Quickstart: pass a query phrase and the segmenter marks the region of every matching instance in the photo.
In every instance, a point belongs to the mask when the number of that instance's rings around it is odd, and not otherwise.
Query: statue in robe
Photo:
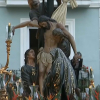
[[[34,84],[32,83],[37,84],[37,81],[38,77],[37,79],[38,73],[38,68],[36,64],[35,63],[35,53],[33,49],[28,49],[25,53],[25,64],[26,65],[22,66],[21,71],[21,78],[23,85],[24,93],[23,91],[23,96],[29,97],[29,96],[31,93],[30,86]]]

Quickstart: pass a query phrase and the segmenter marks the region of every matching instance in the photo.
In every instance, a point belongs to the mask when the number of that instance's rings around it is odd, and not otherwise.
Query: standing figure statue
[[[47,15],[46,7],[46,3],[43,4],[42,2],[41,4],[39,0],[27,0],[28,2],[28,4],[30,8],[29,15],[30,21],[28,21],[21,23],[18,25],[14,26],[12,31],[14,34],[15,29],[21,28],[27,26],[33,26],[33,23],[35,27],[40,27],[38,25],[38,21],[37,21],[40,16],[43,15]]]
[[[28,2],[28,4],[30,8],[29,15],[30,21],[28,21],[21,23],[18,25],[14,26],[12,31],[14,35],[15,29],[21,28],[27,26],[31,26],[31,28],[34,24],[34,27],[39,27],[40,28],[38,25],[38,19],[41,15],[45,15],[50,17],[52,14],[54,10],[54,0],[47,0],[47,4],[46,2],[39,3],[41,2],[38,0],[27,0]],[[40,29],[38,30],[40,34],[38,38],[38,48],[41,48],[39,47],[44,46],[44,43],[43,38],[44,40],[42,33],[43,35],[43,31],[44,30]],[[58,3],[60,0],[57,0]]]
[[[77,87],[78,85],[79,75],[79,71],[80,71],[83,65],[83,61],[82,54],[79,52],[76,53],[79,55],[80,59],[77,59],[77,62],[74,62],[74,56],[73,59],[72,58],[71,63],[75,72],[77,83]]]
[[[25,64],[26,65],[22,66],[21,71],[21,78],[23,83],[24,93],[23,91],[24,94],[23,95],[27,97],[29,97],[30,93],[31,95],[31,91],[29,87],[30,86],[34,84],[32,83],[37,84],[37,77],[38,73],[36,64],[35,63],[35,53],[33,49],[28,49],[25,53]]]

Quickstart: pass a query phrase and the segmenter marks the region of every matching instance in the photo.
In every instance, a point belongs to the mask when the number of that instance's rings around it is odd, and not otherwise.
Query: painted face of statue
[[[28,4],[30,8],[34,8],[38,7],[40,2],[38,1],[40,0],[28,0]]]
[[[36,59],[35,58],[35,53],[33,49],[31,49],[28,54],[28,58]]]
[[[49,22],[42,22],[38,24],[40,25],[39,26],[46,29],[50,29],[50,25]]]

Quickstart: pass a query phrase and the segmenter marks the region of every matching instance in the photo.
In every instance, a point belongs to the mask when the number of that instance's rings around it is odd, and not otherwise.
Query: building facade
[[[79,5],[78,8],[74,9],[72,9],[68,3],[68,9],[66,23],[67,28],[72,35],[74,36],[77,48],[77,51],[79,51],[82,53],[83,59],[83,64],[89,67],[92,67],[94,71],[95,80],[95,84],[97,85],[100,84],[100,79],[99,81],[100,73],[100,1],[98,0],[81,0],[77,1],[78,5]],[[6,55],[7,57],[6,48],[6,42],[5,44],[6,35],[5,37],[6,31],[6,25],[8,25],[9,21],[12,25],[16,25],[22,22],[29,20],[29,10],[30,10],[27,3],[27,0],[0,0],[0,35],[1,33],[0,40],[0,63],[4,66],[6,63]],[[17,29],[15,32],[15,34],[12,41],[10,54],[10,58],[9,69],[20,69],[21,67],[24,63],[24,53],[29,47],[30,49],[30,38],[29,29],[31,29],[31,27],[23,27],[25,28]],[[34,29],[36,29],[35,27]],[[56,5],[56,2],[55,3]],[[34,43],[34,40],[33,41]],[[72,54],[73,56],[73,53]]]

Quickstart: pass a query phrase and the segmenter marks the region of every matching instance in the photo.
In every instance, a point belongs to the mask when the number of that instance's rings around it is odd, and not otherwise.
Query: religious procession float
[[[95,76],[94,76],[92,67],[87,67],[82,64],[84,63],[81,63],[80,68],[76,68],[75,71],[78,72],[77,76],[77,81],[76,83],[75,81],[75,74],[73,70],[72,66],[69,61],[65,56],[63,52],[58,49],[54,49],[57,51],[52,52],[53,58],[54,58],[53,61],[52,65],[51,70],[47,75],[44,81],[43,86],[43,90],[44,96],[40,94],[39,86],[37,83],[33,82],[32,84],[25,87],[26,83],[23,83],[22,78],[27,80],[27,79],[31,77],[35,80],[34,81],[38,80],[38,76],[36,79],[35,75],[37,75],[38,71],[37,69],[37,71],[33,68],[30,77],[26,72],[28,71],[24,69],[24,67],[20,70],[6,70],[10,67],[8,67],[9,63],[10,47],[12,42],[12,38],[13,36],[11,23],[10,22],[6,28],[7,30],[6,40],[7,52],[7,61],[5,66],[0,65],[0,100],[100,100],[100,85],[96,86],[95,87],[94,80]],[[55,10],[51,18],[55,20],[63,25],[65,25],[66,16],[67,8],[67,3],[69,0],[64,0],[62,4]],[[71,3],[72,8],[76,8],[77,6],[77,4],[75,0],[70,0],[70,5]],[[29,94],[30,95],[25,94],[28,90]],[[24,92],[24,88],[26,88],[26,92]],[[21,74],[22,72],[24,75],[24,76]],[[57,59],[55,58],[58,57]],[[75,82],[76,84],[75,86]]]

